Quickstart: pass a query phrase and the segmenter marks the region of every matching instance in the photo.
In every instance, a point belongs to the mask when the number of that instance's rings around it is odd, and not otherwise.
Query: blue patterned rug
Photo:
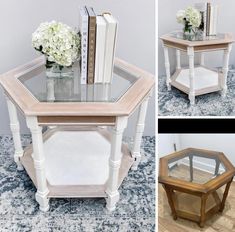
[[[216,92],[203,95],[196,97],[195,102],[195,106],[191,107],[190,106],[188,98],[188,95],[173,87],[171,91],[167,91],[167,89],[164,76],[159,77],[158,82],[158,87],[159,93],[158,91],[159,114],[161,116],[234,116],[235,114],[235,67],[231,66],[228,75],[227,83],[228,87],[227,96],[224,98],[221,97],[220,92]]]
[[[30,231],[41,232],[64,231],[68,232],[72,231],[87,232],[103,232],[107,231],[118,232],[148,232],[155,231],[155,137],[144,137],[142,148],[144,152],[138,171],[134,171],[130,170],[128,176],[124,181],[120,189],[120,200],[115,211],[110,213],[105,209],[105,199],[50,199],[50,210],[44,214],[39,209],[34,196],[36,190],[32,182],[25,171],[17,171],[16,166],[13,160],[13,145],[12,138],[8,136],[0,136],[0,231],[3,232],[23,232]],[[30,137],[25,136],[22,140],[23,144],[30,142]]]

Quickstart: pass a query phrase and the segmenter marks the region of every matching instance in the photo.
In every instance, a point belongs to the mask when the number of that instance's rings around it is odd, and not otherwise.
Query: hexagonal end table
[[[206,220],[218,211],[222,212],[224,208],[230,185],[235,174],[235,169],[234,167],[222,152],[213,151],[191,148],[189,148],[184,150],[171,154],[160,159],[159,172],[159,183],[161,183],[165,189],[174,220],[175,220],[179,217],[191,220],[199,223],[202,228]],[[225,185],[226,185],[222,198],[219,197],[218,190]],[[196,203],[195,197],[200,199],[199,209],[195,209],[199,206]],[[188,205],[184,206],[183,207],[182,200],[180,204],[180,198],[184,200],[184,204],[188,202]],[[190,195],[194,196],[194,200],[187,200]],[[186,209],[191,207],[191,212]]]
[[[182,32],[177,31],[161,36],[161,40],[163,41],[166,75],[166,84],[169,91],[172,85],[188,95],[192,106],[195,102],[195,96],[201,95],[221,90],[223,96],[225,96],[227,91],[227,78],[229,59],[229,55],[232,48],[232,43],[235,41],[232,35],[228,33],[227,34],[221,33],[214,36],[195,36],[191,38],[185,38]],[[205,66],[205,53],[214,51],[224,51],[223,60],[223,65],[222,72],[218,72],[218,70],[209,68]],[[174,48],[176,51],[176,69],[173,75],[171,77],[170,68],[170,61],[168,52],[168,48]],[[181,51],[187,54],[189,62],[189,67],[181,67]],[[200,54],[200,61],[199,65],[195,65],[194,57],[196,52]]]
[[[153,75],[147,72],[116,58],[114,68],[112,83],[85,85],[80,84],[80,73],[79,64],[73,66],[74,76],[61,78],[46,75],[45,60],[43,56],[0,76],[0,83],[5,91],[9,113],[11,127],[15,148],[14,159],[20,169],[25,168],[37,188],[36,199],[42,211],[47,211],[49,207],[49,198],[56,197],[105,197],[107,201],[107,210],[114,210],[119,199],[118,189],[130,168],[136,169],[141,158],[140,149],[148,101],[154,84]],[[134,141],[132,151],[122,142],[123,132],[127,125],[129,116],[138,108],[138,115],[135,130]],[[17,113],[17,107],[26,118],[26,123],[32,134],[32,144],[23,151],[20,138],[20,131]],[[47,130],[42,132],[43,127]]]

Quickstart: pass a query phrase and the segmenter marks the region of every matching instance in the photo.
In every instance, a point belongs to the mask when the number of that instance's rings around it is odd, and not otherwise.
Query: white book
[[[218,5],[215,5],[214,7],[213,22],[213,30],[212,31],[213,35],[216,35],[217,33],[217,26],[218,12]]]
[[[80,24],[81,42],[81,84],[86,84],[87,82],[87,58],[88,40],[88,14],[85,6],[80,8]]]
[[[103,82],[104,68],[104,62],[105,50],[105,46],[106,40],[105,42],[106,36],[106,22],[103,16],[97,16],[96,19],[96,44],[95,63],[95,83],[101,83]]]
[[[113,68],[115,52],[116,43],[117,29],[117,21],[112,15],[108,14],[103,14],[104,18],[105,19],[107,24],[106,35],[105,54],[104,74],[104,76],[103,83],[110,83],[112,80],[113,72]]]
[[[213,31],[214,19],[214,6],[211,6],[210,11],[210,20],[209,31],[209,35],[213,35]]]

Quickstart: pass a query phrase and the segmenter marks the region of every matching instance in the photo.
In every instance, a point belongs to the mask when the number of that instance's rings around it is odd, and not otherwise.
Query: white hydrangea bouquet
[[[188,7],[184,10],[180,10],[178,11],[176,16],[177,20],[177,22],[184,25],[184,33],[190,33],[194,32],[195,34],[195,29],[199,28],[200,25],[202,21],[201,14],[198,10],[190,6],[191,7]]]
[[[51,22],[45,22],[40,24],[40,25],[32,35],[32,44],[35,49],[45,55],[47,60],[46,67],[49,68],[55,63],[59,65],[60,68],[72,66],[74,62],[78,60],[80,56],[80,38],[79,34],[75,32],[72,28],[60,22],[53,21]]]

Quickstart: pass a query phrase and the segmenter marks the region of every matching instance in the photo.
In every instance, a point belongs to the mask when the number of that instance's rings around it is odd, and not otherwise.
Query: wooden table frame
[[[202,228],[204,225],[206,220],[213,216],[215,213],[223,211],[228,194],[231,183],[235,174],[235,168],[226,157],[223,153],[219,152],[212,151],[201,149],[190,148],[177,152],[176,152],[167,156],[160,158],[159,171],[159,183],[162,184],[167,196],[169,205],[171,209],[173,218],[175,221],[178,217],[182,218],[197,222]],[[218,174],[219,163],[222,162],[227,170],[224,173],[210,180],[204,184],[200,184],[186,181],[182,180],[172,177],[168,176],[168,161],[177,160],[188,156],[188,154],[192,154],[196,151],[197,155],[201,153],[201,157],[211,158],[216,160],[215,175]],[[186,212],[176,208],[176,202],[175,191],[181,192],[193,195],[201,198],[201,203],[200,216]],[[205,207],[208,197],[211,194],[215,201],[216,205],[207,212]],[[219,197],[216,191],[224,185],[226,185],[222,200]],[[190,179],[193,180],[192,158],[190,158]]]
[[[229,56],[232,48],[232,44],[234,40],[231,34],[225,34],[225,39],[216,39],[201,41],[189,41],[178,38],[174,38],[171,34],[167,34],[160,37],[163,42],[164,54],[165,59],[166,79],[166,83],[168,90],[171,90],[171,86],[173,86],[184,92],[189,95],[190,104],[193,105],[195,104],[195,96],[217,91],[222,91],[222,96],[226,96],[227,88],[227,77],[229,61]],[[195,89],[195,82],[197,81],[195,78],[195,72],[194,57],[195,53],[200,53],[200,64],[199,66],[209,70],[214,73],[215,71],[206,67],[205,68],[204,54],[205,52],[216,51],[220,50],[224,51],[222,73],[218,73],[218,84],[196,90]],[[183,69],[181,68],[180,55],[181,52],[185,52],[188,56],[189,62],[189,87],[177,81],[177,79]],[[170,71],[170,64],[169,59],[168,48],[176,49],[176,69],[175,73],[171,76]]]
[[[45,61],[44,57],[40,57],[27,64],[17,68],[0,76],[0,83],[5,91],[9,113],[10,121],[10,125],[13,137],[15,149],[14,159],[17,164],[18,169],[22,169],[24,166],[33,180],[37,188],[36,199],[40,206],[40,210],[45,211],[49,210],[49,198],[55,196],[66,197],[71,197],[82,196],[79,192],[74,194],[74,189],[70,192],[63,193],[54,191],[54,196],[51,192],[51,188],[47,181],[45,173],[45,156],[43,148],[43,143],[44,137],[42,133],[42,126],[55,126],[59,127],[64,126],[68,127],[75,126],[107,126],[111,128],[111,151],[109,163],[109,176],[103,192],[97,195],[93,194],[92,197],[100,197],[101,195],[107,198],[107,209],[111,211],[114,210],[119,199],[119,195],[118,188],[120,185],[119,171],[121,164],[122,157],[121,152],[123,132],[127,125],[128,117],[138,108],[138,117],[136,125],[133,149],[131,152],[132,159],[134,160],[132,168],[136,170],[141,159],[140,148],[143,133],[148,102],[154,83],[153,75],[123,61],[116,58],[115,63],[114,72],[120,75],[125,75],[126,78],[137,78],[136,82],[127,91],[117,102],[109,103],[102,103],[95,102],[89,103],[77,102],[63,103],[39,102],[24,85],[20,82],[19,78],[29,78],[41,72],[45,65]],[[17,108],[25,115],[27,125],[31,132],[32,136],[32,144],[33,156],[31,160],[26,157],[28,153],[28,148],[23,151],[20,139],[20,130],[17,112]],[[83,193],[83,197],[89,196]]]

